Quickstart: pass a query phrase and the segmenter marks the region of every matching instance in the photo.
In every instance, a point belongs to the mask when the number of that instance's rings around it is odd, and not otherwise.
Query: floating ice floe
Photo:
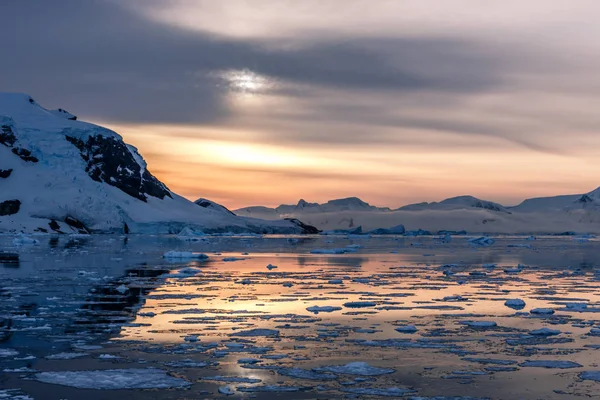
[[[331,249],[313,249],[309,252],[312,254],[343,254],[356,251],[356,249],[350,248],[335,248]]]
[[[251,358],[241,358],[237,360],[238,365],[239,364],[255,364],[260,362],[262,361],[257,359]]]
[[[276,370],[279,375],[281,375],[300,379],[315,380],[334,380],[338,378],[336,375],[330,373],[324,372],[320,372],[312,370],[308,370],[300,368],[280,368]]]
[[[476,397],[466,396],[445,396],[423,397],[419,396],[417,397],[409,397],[408,400],[492,400],[489,398]]]
[[[269,270],[277,269],[278,267],[274,265],[270,264],[269,264],[265,267]]]
[[[243,331],[235,332],[228,336],[239,337],[268,337],[279,336],[280,331],[273,329],[262,329],[259,328],[255,329],[247,330]]]
[[[82,357],[90,355],[87,353],[77,353],[73,352],[71,353],[65,352],[61,352],[63,353],[59,353],[51,355],[46,356],[46,359],[53,360],[69,360]]]
[[[546,328],[545,327],[540,329],[532,330],[529,333],[529,335],[540,336],[553,336],[558,335],[562,332],[559,330],[557,330]]]
[[[585,371],[579,374],[579,378],[583,380],[590,380],[598,382],[600,382],[600,371]]]
[[[15,356],[19,354],[16,350],[8,348],[0,348],[0,357],[2,358],[7,357],[11,357]]]
[[[328,313],[336,311],[342,310],[342,307],[330,306],[313,306],[305,308],[307,311],[312,312],[316,314],[320,313]]]
[[[312,369],[313,371],[322,372],[328,372],[336,374],[352,375],[367,376],[377,376],[382,375],[391,374],[395,372],[395,370],[390,368],[380,368],[372,366],[365,362],[352,362],[345,365],[338,365],[326,366]]]
[[[460,295],[453,295],[449,296],[445,296],[442,300],[442,301],[449,302],[461,302],[468,301],[468,298],[466,298]]]
[[[497,323],[493,321],[460,321],[459,324],[467,325],[467,326],[475,328],[489,328],[496,327]]]
[[[220,386],[222,387],[218,387],[218,391],[220,394],[229,395],[233,395],[234,393],[233,389],[229,386]]]
[[[39,244],[39,240],[27,236],[21,235],[23,236],[18,236],[14,238],[12,242],[14,246],[19,247],[24,246],[37,245]]]
[[[235,257],[224,257],[222,260],[222,261],[227,262],[232,262],[245,260],[245,258]]]
[[[258,385],[260,386],[244,387],[237,387],[237,390],[241,392],[271,392],[275,393],[280,392],[297,392],[303,390],[310,389],[308,388],[298,387],[294,386],[290,386],[280,385],[282,386],[274,385]]]
[[[344,392],[364,396],[369,396],[390,397],[399,398],[405,396],[407,394],[417,392],[412,389],[393,387],[389,388],[345,388],[341,390]]]
[[[19,389],[0,389],[0,399],[7,400],[34,400],[33,398],[27,395],[23,394],[23,392]]]
[[[183,379],[170,376],[163,370],[154,368],[142,369],[131,368],[131,369],[96,370],[78,371],[43,372],[35,374],[34,379],[44,383],[54,384],[73,387],[81,389],[113,390],[124,389],[155,389],[178,388],[189,387],[191,383]]]
[[[405,326],[399,326],[395,327],[395,330],[401,333],[413,333],[417,332],[417,328],[413,325],[407,325]]]
[[[199,378],[202,380],[221,382],[238,383],[248,383],[252,384],[261,382],[261,379],[245,377],[229,376],[206,376]]]
[[[504,365],[513,365],[517,363],[517,361],[511,360],[498,359],[484,358],[466,357],[462,359],[462,360],[470,362],[474,362],[482,364]]]
[[[378,304],[377,303],[368,301],[356,301],[352,302],[347,302],[343,304],[344,307],[349,308],[363,308],[374,307]]]
[[[169,251],[163,254],[163,258],[168,259],[187,259],[204,260],[209,258],[208,255],[201,253],[197,253],[186,251]]]
[[[521,299],[510,299],[505,301],[504,305],[508,307],[516,310],[520,310],[524,308],[526,305],[525,301],[524,301]]]
[[[482,237],[472,238],[467,241],[471,244],[479,246],[490,246],[494,244],[495,240],[489,237],[485,236],[480,236]]]
[[[555,369],[560,369],[579,368],[583,366],[578,363],[570,361],[554,360],[529,360],[519,364],[519,366],[524,367],[533,367]]]
[[[530,311],[531,314],[544,315],[551,315],[555,313],[554,309],[548,308],[535,308]]]

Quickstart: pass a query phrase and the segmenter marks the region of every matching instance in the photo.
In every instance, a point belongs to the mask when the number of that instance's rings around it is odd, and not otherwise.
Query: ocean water
[[[594,238],[558,237],[497,237],[491,246],[475,246],[466,237],[456,236],[449,243],[436,237],[369,237],[365,236],[261,237],[85,236],[32,236],[38,243],[4,235],[0,241],[0,340],[0,398],[68,399],[143,398],[171,399],[236,398],[280,399],[401,398],[579,399],[600,394],[600,243]],[[176,259],[162,257],[169,251],[181,252]]]

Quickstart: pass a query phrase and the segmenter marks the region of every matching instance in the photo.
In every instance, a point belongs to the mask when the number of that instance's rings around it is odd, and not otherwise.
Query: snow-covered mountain
[[[459,196],[437,202],[412,204],[393,210],[383,207],[374,207],[359,199],[351,201],[352,207],[346,206],[344,200],[341,207],[334,206],[339,203],[335,200],[323,204],[309,203],[302,200],[295,206],[282,205],[276,208],[259,207],[248,207],[234,211],[239,214],[267,219],[297,218],[324,231],[338,230],[355,231],[359,226],[364,232],[404,225],[408,231],[416,231],[420,229],[434,233],[440,231],[466,231],[472,233],[504,233],[508,234],[521,233],[525,234],[577,232],[582,233],[600,233],[600,188],[584,195],[571,195],[529,199],[514,207],[506,207],[497,203],[476,198],[472,196]]]
[[[301,233],[313,230],[297,221],[268,221],[239,217],[218,204],[202,199],[194,203],[174,193],[150,173],[144,160],[135,147],[125,143],[117,133],[99,126],[79,121],[76,116],[63,109],[47,110],[26,94],[0,93],[0,232],[87,232],[176,233],[186,227],[213,232]]]
[[[536,212],[556,210],[560,210],[569,206],[581,197],[581,194],[575,194],[573,195],[563,195],[548,197],[542,197],[527,199],[516,206],[507,207],[510,211],[517,212]]]
[[[477,208],[500,212],[511,213],[507,208],[500,204],[489,201],[479,199],[472,196],[465,195],[446,199],[442,201],[428,203],[426,202],[413,204],[401,207],[397,210],[413,211],[434,210],[455,210],[462,209]]]
[[[316,203],[309,203],[302,199],[295,205],[287,205],[283,204],[275,208],[270,208],[262,206],[253,206],[238,209],[234,211],[237,215],[268,219],[278,219],[286,217],[293,217],[302,214],[330,213],[350,211],[359,212],[370,212],[391,211],[386,206],[384,208],[373,206],[356,197],[348,197],[350,198],[334,199],[322,204]]]

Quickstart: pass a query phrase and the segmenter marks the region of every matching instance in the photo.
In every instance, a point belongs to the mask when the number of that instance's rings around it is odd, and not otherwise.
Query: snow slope
[[[474,208],[478,208],[507,213],[511,213],[508,209],[500,204],[489,201],[479,199],[472,196],[465,195],[446,199],[440,202],[424,203],[411,204],[400,208],[398,210],[414,211],[425,210],[454,210]]]
[[[172,192],[148,171],[145,161],[135,147],[126,144],[118,134],[105,128],[76,120],[74,115],[64,110],[51,111],[42,107],[26,94],[0,93],[0,232],[117,232],[146,233],[177,233],[186,226],[210,232],[302,233],[306,230],[293,221],[267,221],[238,217],[212,202],[210,207],[196,204]]]

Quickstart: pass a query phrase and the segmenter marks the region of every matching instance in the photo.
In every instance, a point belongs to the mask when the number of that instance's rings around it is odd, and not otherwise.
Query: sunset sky
[[[0,91],[26,92],[47,108],[63,107],[83,119],[109,127],[140,149],[152,172],[176,192],[192,200],[202,196],[234,208],[251,205],[272,205],[355,196],[376,205],[395,207],[418,201],[435,201],[465,193],[512,206],[527,197],[586,192],[600,186],[600,3],[596,0],[310,0],[298,1],[276,0],[31,0],[0,2],[0,43],[4,52],[0,66]]]

